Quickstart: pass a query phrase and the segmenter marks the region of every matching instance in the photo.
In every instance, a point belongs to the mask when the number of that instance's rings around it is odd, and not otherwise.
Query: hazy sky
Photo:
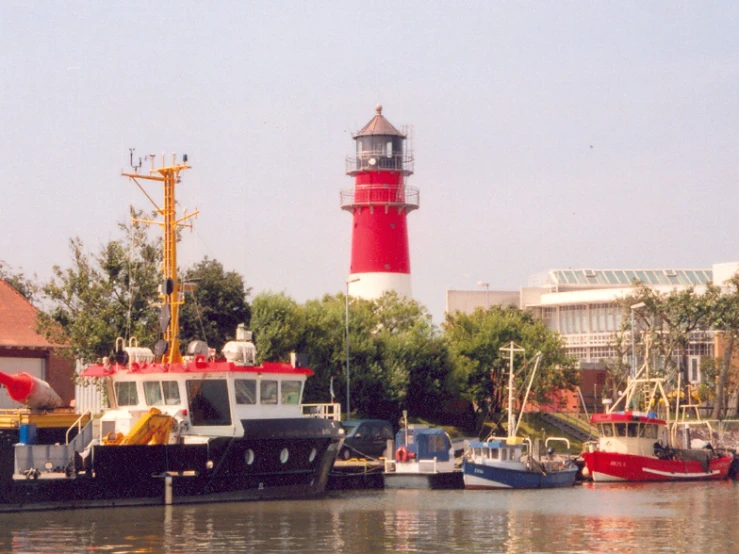
[[[654,1],[510,2],[28,2],[0,2],[0,259],[18,270],[47,279],[54,264],[69,266],[68,238],[78,235],[91,251],[115,237],[131,203],[148,208],[147,200],[119,171],[127,168],[129,153],[187,153],[193,166],[178,189],[180,206],[201,211],[178,259],[182,267],[208,256],[241,273],[254,292],[283,291],[300,302],[341,291],[349,271],[351,216],[340,209],[339,191],[354,184],[345,173],[344,157],[355,150],[351,135],[370,120],[379,101],[393,126],[412,125],[416,173],[407,183],[420,189],[420,209],[409,214],[413,294],[441,323],[447,288],[473,289],[480,279],[495,289],[518,289],[533,275],[551,268],[706,268],[713,263],[739,260],[739,109],[739,3]]]

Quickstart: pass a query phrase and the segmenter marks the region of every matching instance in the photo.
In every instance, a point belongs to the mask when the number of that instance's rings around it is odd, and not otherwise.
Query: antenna
[[[134,170],[137,174],[138,170],[142,167],[142,160],[139,156],[138,161],[138,165],[135,165],[133,159],[134,161],[134,156],[135,148],[129,148],[130,156],[130,165]]]

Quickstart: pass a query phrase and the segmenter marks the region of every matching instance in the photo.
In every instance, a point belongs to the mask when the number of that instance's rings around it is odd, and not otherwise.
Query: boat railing
[[[567,460],[571,458],[570,442],[567,438],[561,437],[550,437],[545,440],[545,447],[548,456],[549,454],[550,443],[560,442],[565,443]]]
[[[303,415],[310,417],[334,420],[339,422],[341,419],[341,403],[316,403],[314,404],[302,404],[301,406]]]
[[[82,428],[92,417],[92,413],[88,410],[79,416],[77,419],[68,429],[65,436],[65,444],[69,445],[69,437],[72,430],[77,429],[77,436],[81,433]]]

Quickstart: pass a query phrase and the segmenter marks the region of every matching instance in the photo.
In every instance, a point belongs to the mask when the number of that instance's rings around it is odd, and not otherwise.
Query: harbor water
[[[324,499],[312,501],[286,501],[60,511],[0,515],[0,552],[7,553],[120,553],[165,552],[170,553],[307,552],[377,553],[382,552],[461,553],[490,552],[639,552],[734,552],[739,544],[735,525],[739,511],[739,482],[726,481],[709,483],[585,484],[566,489],[501,491],[334,491]]]

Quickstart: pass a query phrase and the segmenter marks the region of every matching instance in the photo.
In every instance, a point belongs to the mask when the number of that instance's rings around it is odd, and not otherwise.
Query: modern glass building
[[[615,337],[621,327],[624,312],[617,302],[632,293],[635,282],[641,282],[664,293],[694,287],[699,293],[708,282],[722,283],[734,274],[739,267],[739,263],[715,264],[711,269],[554,269],[532,277],[528,285],[518,291],[468,290],[447,290],[447,312],[460,311],[470,313],[477,307],[496,304],[509,305],[530,309],[545,322],[550,329],[560,333],[570,354],[579,359],[582,368],[603,367],[603,361],[619,356],[615,346]],[[700,383],[700,358],[714,355],[714,333],[697,332],[692,335],[687,354],[686,376],[690,382]]]

